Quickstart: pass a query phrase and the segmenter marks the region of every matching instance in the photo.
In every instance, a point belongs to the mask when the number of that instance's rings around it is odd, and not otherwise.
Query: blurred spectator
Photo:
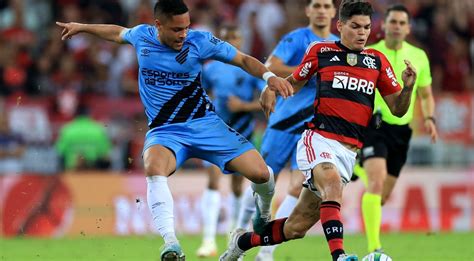
[[[25,149],[21,136],[12,132],[10,127],[8,115],[6,110],[0,106],[0,174],[14,174],[21,173],[23,169],[22,157]]]
[[[56,150],[63,161],[63,165],[66,170],[104,169],[108,168],[110,164],[109,156],[111,149],[111,142],[104,127],[101,123],[94,121],[88,114],[88,109],[84,106],[80,105],[78,109],[76,118],[72,122],[65,124],[61,129],[56,144]]]

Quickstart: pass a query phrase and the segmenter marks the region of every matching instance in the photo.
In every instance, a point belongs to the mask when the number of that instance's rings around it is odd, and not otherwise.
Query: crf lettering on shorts
[[[332,226],[334,227],[329,227],[325,228],[326,235],[327,234],[338,233],[343,233],[343,227],[341,226],[342,227]]]
[[[333,81],[332,87],[335,89],[345,89],[355,91],[362,92],[366,94],[371,95],[374,93],[374,89],[375,85],[374,82],[366,80],[348,76],[338,75],[335,74]]]

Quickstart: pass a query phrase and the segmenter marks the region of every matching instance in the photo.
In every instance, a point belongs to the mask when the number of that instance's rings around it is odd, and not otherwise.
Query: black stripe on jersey
[[[356,139],[361,140],[363,132],[366,128],[363,126],[354,123],[348,122],[341,118],[320,114],[317,113],[311,122],[315,125],[315,128],[324,131],[347,137]]]
[[[201,98],[201,103],[199,107],[194,115],[192,119],[195,119],[203,117],[205,115],[207,108],[206,108],[209,103],[209,106],[212,106],[204,97],[203,95]],[[209,109],[212,110],[214,109]]]
[[[167,122],[182,100],[188,97],[193,94],[196,88],[201,85],[200,81],[201,77],[200,72],[193,82],[189,85],[184,87],[179,91],[169,100],[162,107],[157,115],[153,120],[149,127],[152,128],[160,126]]]
[[[183,50],[177,55],[175,59],[178,63],[182,64],[186,61],[189,51],[189,47],[187,47],[187,48]]]
[[[273,129],[281,130],[285,130],[290,128],[297,124],[298,124],[305,120],[309,118],[314,114],[314,110],[313,105],[311,105],[307,107],[284,119],[278,122],[271,126],[269,126]]]
[[[303,125],[301,126],[296,129],[290,132],[293,134],[302,134],[306,128],[306,127],[307,126]]]
[[[184,122],[188,119],[198,104],[204,92],[202,88],[198,86],[196,91],[186,100],[173,119],[170,123]]]
[[[374,100],[374,95],[370,95],[357,91],[350,90],[344,89],[340,89],[332,88],[332,82],[322,81],[318,82],[319,87],[318,94],[318,98],[335,98],[347,100],[365,105],[366,106],[373,108]]]

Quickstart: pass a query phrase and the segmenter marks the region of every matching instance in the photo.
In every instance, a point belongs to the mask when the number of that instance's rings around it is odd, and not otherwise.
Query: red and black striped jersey
[[[298,81],[309,80],[316,72],[317,88],[318,88],[314,104],[314,116],[311,122],[307,124],[309,128],[313,129],[324,137],[361,147],[364,130],[368,125],[372,116],[376,87],[383,97],[397,92],[401,89],[390,64],[384,55],[375,49],[365,49],[361,51],[350,50],[339,42],[315,42],[309,46],[301,63],[293,73],[293,77]]]

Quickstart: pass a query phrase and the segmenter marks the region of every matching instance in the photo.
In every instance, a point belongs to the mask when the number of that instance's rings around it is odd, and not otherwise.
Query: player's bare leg
[[[248,151],[236,158],[230,161],[227,165],[228,168],[241,174],[252,182],[251,186],[256,195],[256,214],[253,221],[254,225],[254,230],[258,231],[260,229],[270,220],[271,215],[270,211],[272,196],[273,198],[275,184],[274,180],[273,171],[267,166],[259,153],[254,149]]]
[[[174,223],[173,206],[173,199],[167,182],[168,176],[176,170],[176,160],[172,151],[160,145],[155,145],[144,151],[144,170],[147,181],[147,201],[152,217],[154,223],[165,242],[161,252],[161,260],[184,260],[184,256],[176,236]]]

